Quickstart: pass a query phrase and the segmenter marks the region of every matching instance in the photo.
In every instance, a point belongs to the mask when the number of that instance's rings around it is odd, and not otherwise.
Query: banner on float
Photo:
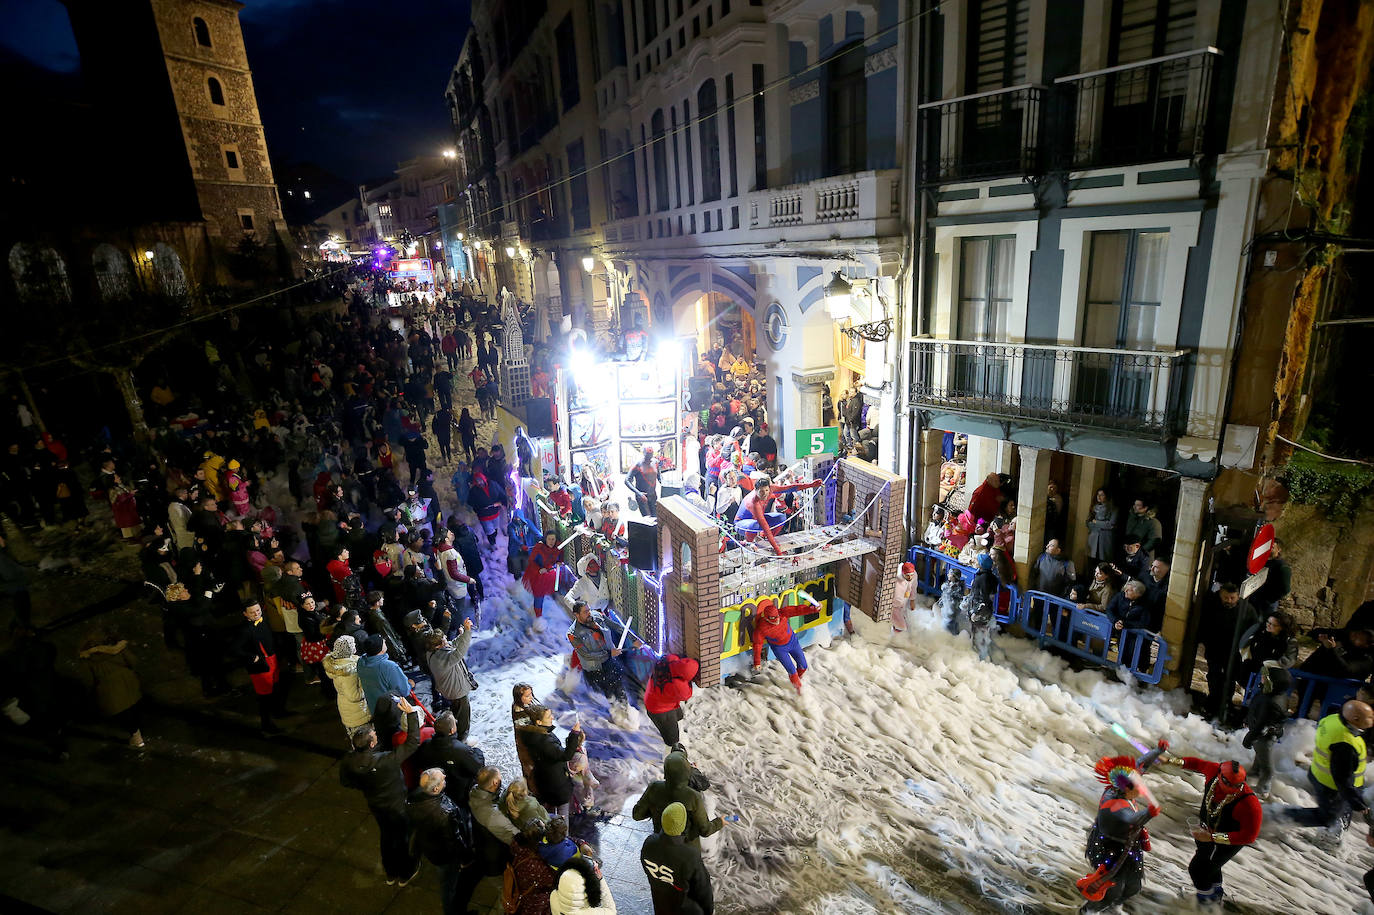
[[[828,624],[832,616],[835,597],[835,574],[827,572],[822,576],[798,583],[780,593],[762,594],[741,603],[720,608],[723,615],[722,660],[752,649],[752,643],[744,632],[740,622],[756,613],[759,601],[771,598],[779,607],[806,602],[798,596],[798,591],[805,591],[821,605],[805,616],[792,617],[791,623],[793,630],[799,633]]]

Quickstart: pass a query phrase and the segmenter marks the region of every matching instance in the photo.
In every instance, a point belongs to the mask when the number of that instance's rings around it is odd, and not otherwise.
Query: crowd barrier
[[[1013,586],[999,586],[997,619],[1004,626],[1018,624],[1037,639],[1042,648],[1049,646],[1107,668],[1125,668],[1141,681],[1156,684],[1162,679],[1169,654],[1167,643],[1158,633],[1133,628],[1115,634],[1111,619],[1103,613],[1079,608],[1071,602],[1040,591],[1023,591]],[[912,546],[907,558],[916,568],[918,592],[939,598],[941,585],[949,569],[957,570],[967,589],[975,573],[974,569],[939,551],[925,546]],[[1117,651],[1112,653],[1112,637],[1117,636]]]
[[[1332,678],[1295,669],[1289,669],[1293,681],[1286,695],[1292,695],[1296,690],[1300,700],[1295,708],[1290,711],[1290,717],[1304,718],[1314,702],[1320,698],[1321,704],[1319,718],[1338,712],[1345,701],[1355,697],[1366,682],[1362,680]],[[1250,676],[1245,689],[1244,700],[1247,707],[1261,687],[1260,674],[1256,672]]]

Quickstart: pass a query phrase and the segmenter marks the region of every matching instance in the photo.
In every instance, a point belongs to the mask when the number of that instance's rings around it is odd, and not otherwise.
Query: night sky
[[[399,160],[432,153],[453,145],[443,94],[449,72],[456,61],[469,23],[470,0],[412,0],[403,4],[338,0],[247,0],[240,16],[272,160],[278,170],[290,163],[312,162],[354,183],[390,175]],[[0,45],[6,54],[16,55],[59,78],[79,72],[79,61],[65,8],[56,0],[0,0]]]

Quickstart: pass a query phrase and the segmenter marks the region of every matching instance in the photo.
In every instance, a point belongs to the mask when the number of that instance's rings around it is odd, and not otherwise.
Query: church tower
[[[204,220],[211,244],[233,250],[246,238],[270,248],[290,242],[271,165],[238,16],[243,4],[233,0],[66,0],[87,86],[106,108],[117,113],[106,141],[129,187],[130,206],[161,219]]]

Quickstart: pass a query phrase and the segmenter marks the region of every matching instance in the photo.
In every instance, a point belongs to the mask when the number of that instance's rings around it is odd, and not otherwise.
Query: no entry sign
[[[1272,524],[1264,524],[1257,533],[1250,549],[1247,566],[1247,570],[1250,575],[1255,575],[1264,567],[1272,552],[1273,543],[1275,538],[1275,531]]]

